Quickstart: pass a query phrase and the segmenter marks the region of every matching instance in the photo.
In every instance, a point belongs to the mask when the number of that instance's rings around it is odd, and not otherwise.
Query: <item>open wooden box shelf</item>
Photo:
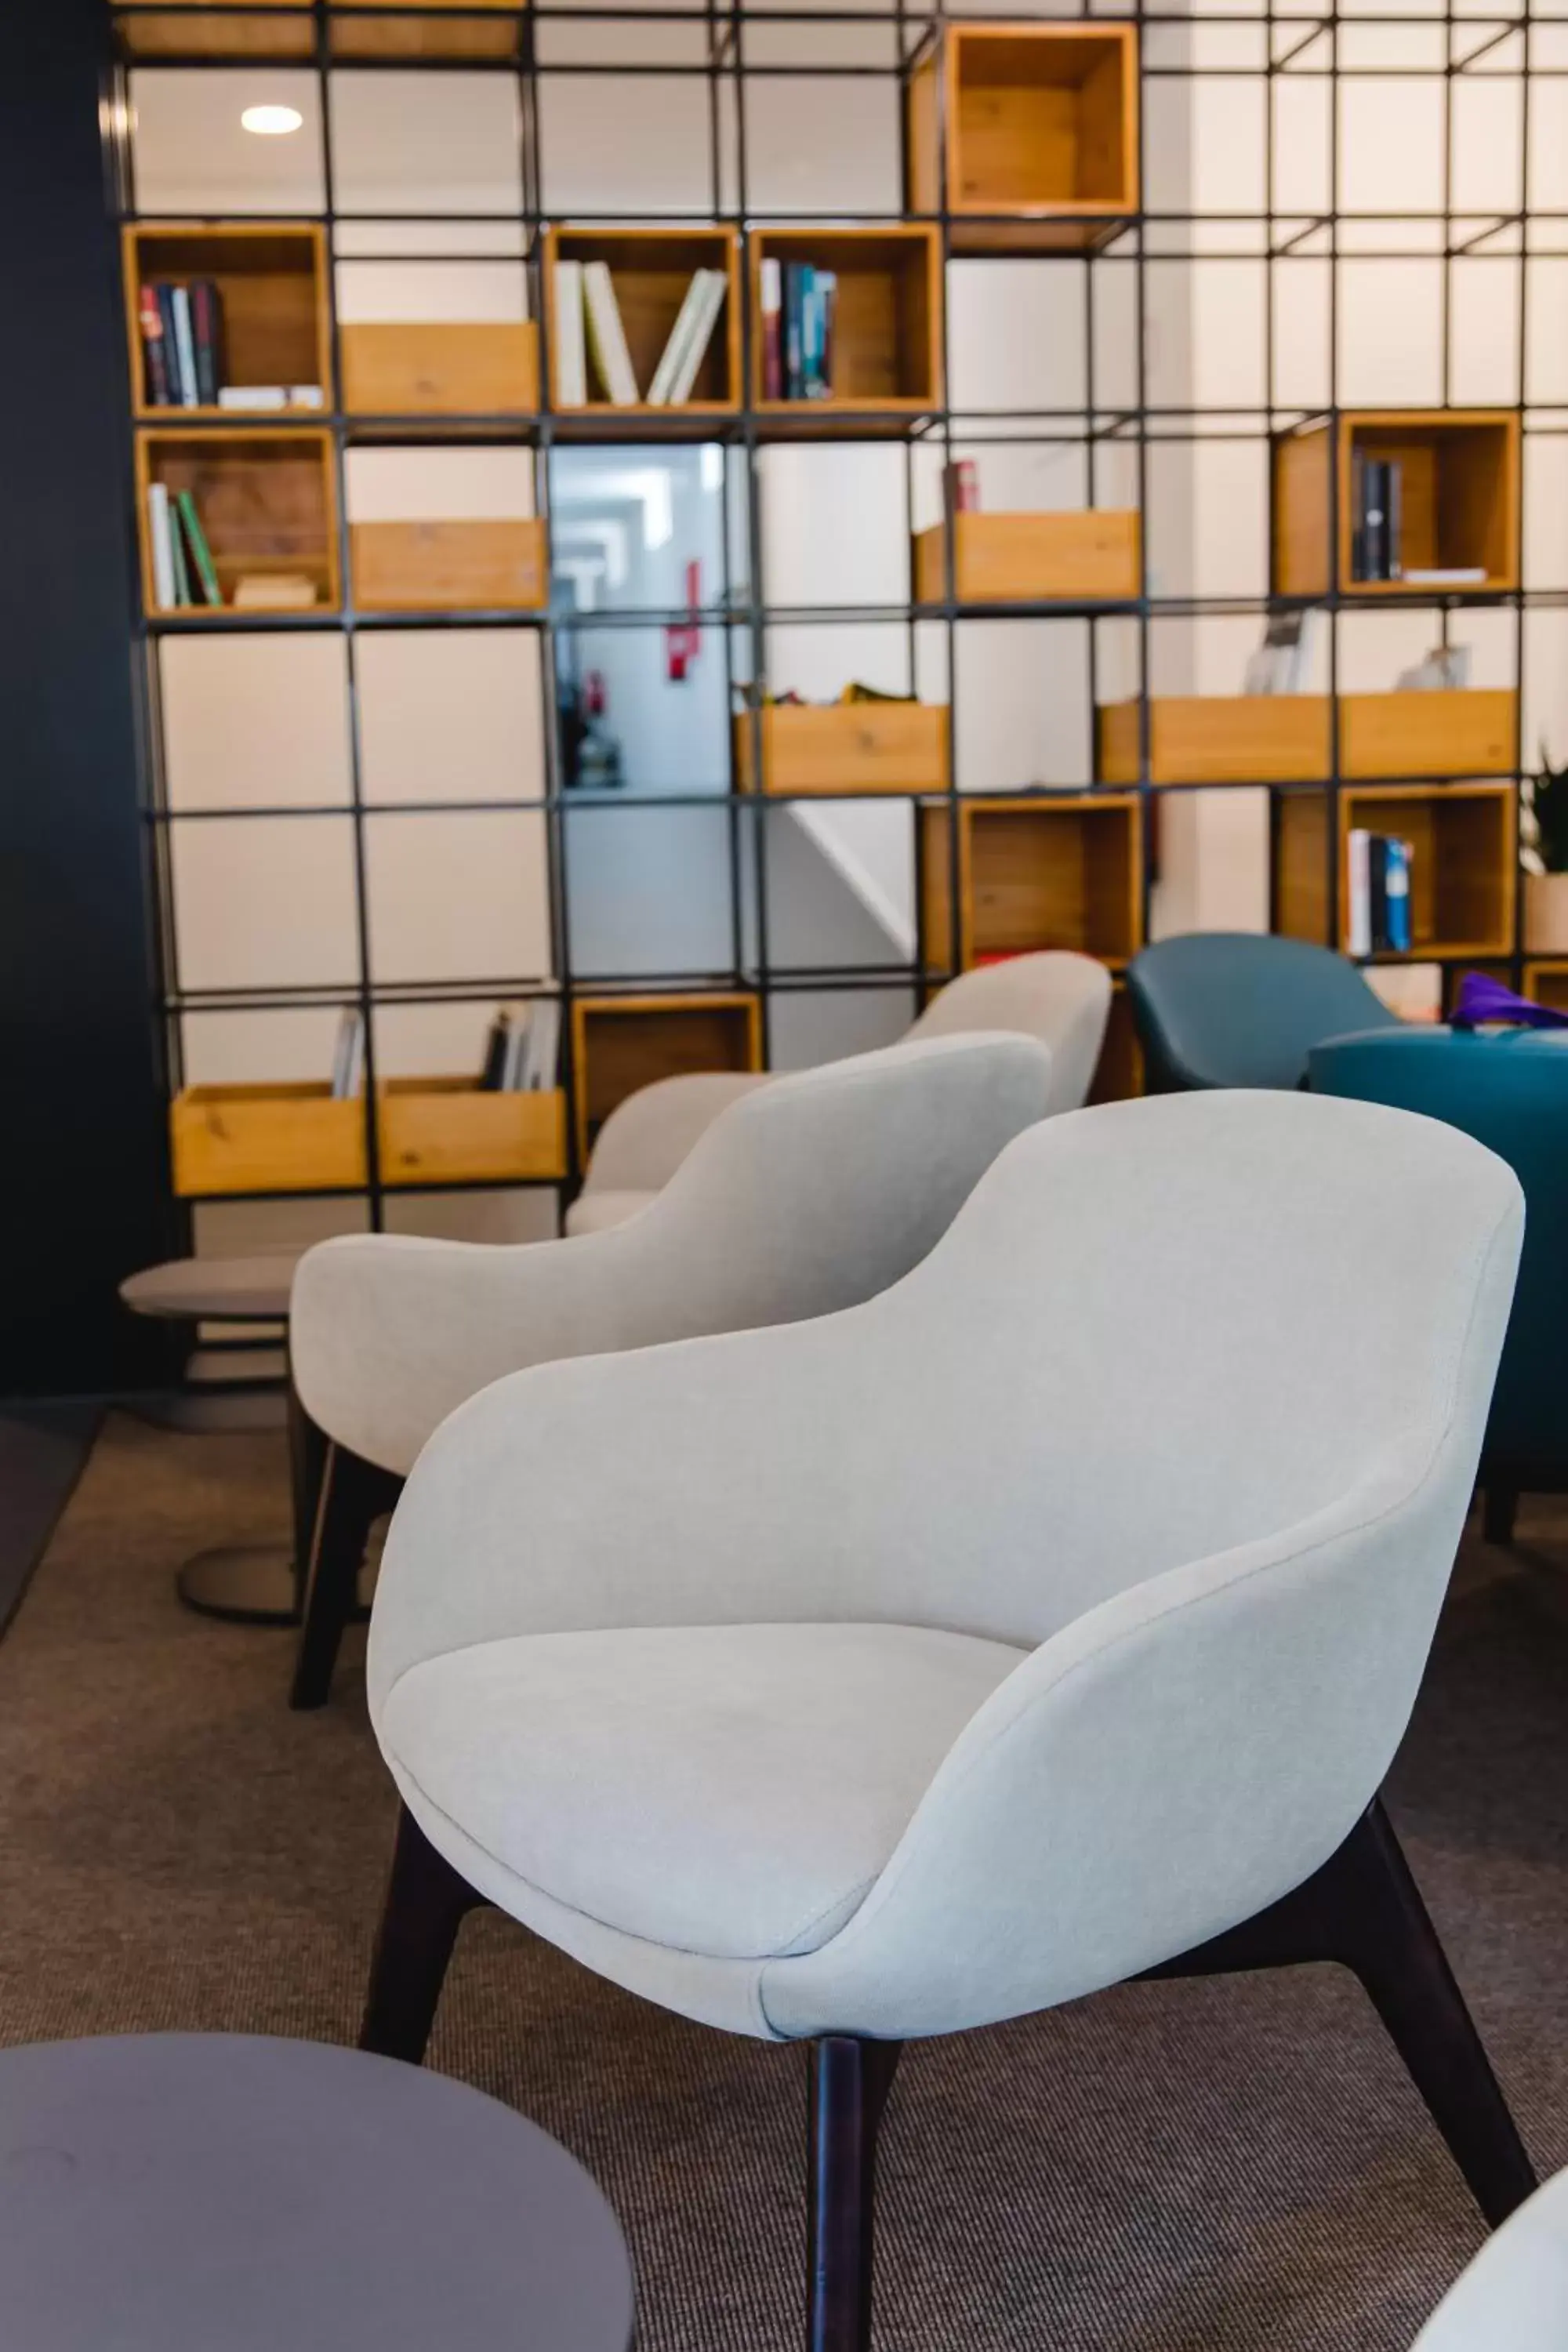
[[[325,233],[319,226],[247,221],[216,225],[131,224],[122,230],[122,263],[134,413],[140,418],[203,420],[223,415],[249,425],[260,413],[151,402],[138,299],[143,285],[211,279],[217,289],[222,316],[223,382],[236,385],[315,385],[321,389],[320,407],[331,406]],[[314,413],[304,406],[267,415]]]
[[[232,620],[235,583],[243,575],[303,574],[315,585],[317,612],[335,611],[341,604],[341,577],[331,478],[331,440],[328,431],[299,426],[266,427],[150,427],[136,434],[137,508],[145,608],[149,613],[173,611],[182,619]],[[157,605],[146,493],[153,481],[193,493],[223,593],[223,605],[163,608]]]
[[[922,214],[940,210],[940,121],[944,109],[948,131],[947,197],[952,250],[961,254],[1090,250],[1139,208],[1139,62],[1136,33],[1131,26],[1089,21],[1071,24],[948,25],[910,78],[907,98],[910,209]]]
[[[998,956],[1054,948],[1071,949],[1120,965],[1142,944],[1142,824],[1139,796],[1095,792],[1008,798],[961,797],[956,803],[959,926],[956,943],[952,936],[952,838],[950,805],[925,804],[920,811],[922,953],[928,967],[966,970]]]
[[[545,524],[536,517],[423,521],[374,521],[350,525],[351,570],[356,608],[363,612],[543,610],[550,599]]]
[[[458,322],[374,321],[346,324],[340,330],[343,409],[352,416],[532,416],[539,406],[537,330],[532,321]]]
[[[735,990],[676,994],[610,994],[575,997],[572,1009],[573,1066],[575,1074],[577,1140],[579,1159],[585,1162],[597,1130],[614,1108],[628,1096],[662,1078],[686,1073],[762,1069],[761,1007],[756,995]]]
[[[335,0],[328,19],[328,43],[333,58],[453,62],[515,59],[520,54],[524,11],[517,0],[419,0],[420,15],[387,14],[377,0]],[[317,51],[316,22],[309,0],[160,0],[154,7],[120,9],[115,19],[123,47],[133,57],[204,57],[217,59],[312,60]]]
[[[1389,785],[1345,788],[1338,793],[1335,857],[1339,893],[1332,936],[1342,950],[1349,940],[1347,836],[1354,828],[1409,839],[1414,850],[1410,877],[1411,960],[1507,955],[1513,942],[1517,858],[1514,792],[1507,783]],[[1308,792],[1281,794],[1274,816],[1275,928],[1287,935],[1321,942],[1330,936],[1327,902],[1331,794]]]
[[[1546,958],[1526,960],[1522,975],[1522,992],[1536,1002],[1553,1010],[1568,1013],[1568,960]]]
[[[940,241],[934,226],[889,222],[877,226],[762,227],[749,240],[749,299],[751,303],[752,399],[769,437],[843,434],[850,438],[898,431],[942,404],[942,271]],[[812,264],[834,270],[837,279],[831,362],[834,390],[828,398],[768,400],[763,397],[761,268],[763,259]]]
[[[1428,410],[1342,412],[1333,426],[1323,423],[1277,437],[1273,452],[1273,575],[1277,593],[1320,597],[1334,587],[1346,596],[1478,594],[1511,591],[1519,583],[1521,448],[1520,418],[1513,411]],[[1358,452],[1365,458],[1395,460],[1401,466],[1401,558],[1405,571],[1481,568],[1483,581],[1447,586],[1397,578],[1386,581],[1356,580],[1352,568],[1353,458]],[[1337,446],[1337,502],[1332,478]]]
[[[368,1178],[363,1097],[334,1098],[325,1082],[195,1086],[178,1095],[169,1108],[174,1191],[180,1197],[217,1197],[240,1193],[363,1189]],[[555,1181],[565,1174],[565,1110],[563,1092],[481,1090],[470,1078],[437,1076],[393,1080],[380,1091],[376,1125],[382,1181],[394,1189],[447,1183]]]
[[[1158,698],[1150,706],[1150,782],[1155,785],[1321,782],[1331,774],[1332,705],[1326,695]],[[1518,698],[1510,689],[1446,689],[1342,696],[1338,702],[1340,774],[1351,779],[1497,776],[1516,771]],[[1139,780],[1140,704],[1131,701],[1100,707],[1097,713],[1098,773],[1106,783],[1133,783]]]
[[[781,794],[843,794],[946,791],[948,780],[948,708],[902,701],[820,705],[771,705],[756,715],[761,735],[762,792]],[[736,782],[742,793],[755,790],[753,714],[742,711],[733,720]]]
[[[552,362],[552,398],[558,431],[570,432],[576,422],[600,436],[606,425],[624,424],[644,433],[648,425],[679,426],[683,420],[710,420],[734,415],[739,410],[742,377],[740,237],[727,226],[671,226],[580,227],[565,225],[546,229],[543,243],[543,282]],[[589,362],[587,402],[568,408],[560,405],[555,265],[561,259],[607,263],[639,393],[646,396],[694,275],[700,268],[722,270],[728,290],[700,364],[689,398],[678,405],[640,401],[624,407],[607,400]]]
[[[953,519],[954,593],[958,604],[1129,601],[1138,597],[1141,575],[1139,517],[1135,511],[1095,509],[1049,512],[959,512]],[[914,536],[911,570],[915,602],[924,604],[945,602],[947,525],[943,522]]]

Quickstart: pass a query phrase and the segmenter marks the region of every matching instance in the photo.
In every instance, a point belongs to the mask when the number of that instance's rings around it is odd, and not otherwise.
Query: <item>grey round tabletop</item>
[[[124,1306],[138,1314],[173,1319],[285,1322],[289,1319],[292,1278],[301,1253],[296,1250],[238,1257],[191,1257],[170,1260],[141,1270],[121,1282],[120,1295]]]
[[[630,2259],[610,2208],[584,2169],[540,2129],[496,2100],[426,2070],[324,2044],[227,2035],[147,2035],[36,2044],[0,2053],[0,2332],[8,2352],[627,2352],[633,2322]]]

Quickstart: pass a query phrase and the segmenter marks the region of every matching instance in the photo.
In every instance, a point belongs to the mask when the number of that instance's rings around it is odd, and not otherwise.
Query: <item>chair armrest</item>
[[[716,1118],[734,1101],[769,1081],[769,1073],[715,1072],[680,1075],[644,1087],[619,1104],[600,1128],[583,1190],[651,1193],[662,1189]]]

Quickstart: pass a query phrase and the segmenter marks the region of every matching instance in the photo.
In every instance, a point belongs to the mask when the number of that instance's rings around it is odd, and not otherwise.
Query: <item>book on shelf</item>
[[[584,313],[588,349],[600,382],[611,404],[619,406],[637,405],[639,393],[608,265],[601,260],[589,260],[583,265]]]
[[[142,341],[147,403],[152,405],[165,406],[172,403],[163,318],[155,287],[143,282],[138,295],[138,320]]]
[[[681,404],[689,400],[727,294],[727,276],[723,270],[703,268],[694,273],[647,395],[649,404]]]
[[[535,1092],[554,1084],[560,1030],[560,1007],[553,998],[499,1006],[489,1029],[479,1084],[481,1092]]]
[[[190,286],[189,291],[198,405],[216,406],[221,372],[221,356],[218,346],[219,322],[219,303],[216,287],[209,280],[196,280]]]
[[[1321,617],[1315,608],[1306,607],[1268,616],[1262,643],[1247,660],[1242,689],[1245,696],[1293,694],[1304,691],[1314,667]]]
[[[1410,894],[1414,845],[1406,840],[1354,827],[1347,836],[1347,952],[1354,958],[1381,953],[1409,953],[1412,943]]]
[[[147,496],[147,525],[155,604],[160,610],[189,608],[199,603],[221,607],[223,594],[194,496],[188,489],[171,494],[165,483],[150,482]]]
[[[1378,583],[1402,580],[1402,467],[1398,461],[1374,459],[1357,449],[1352,453],[1352,573],[1357,583]]]
[[[273,412],[294,408],[321,409],[323,405],[322,388],[318,384],[242,384],[218,386],[216,405],[224,410],[237,412]]]
[[[837,273],[807,263],[787,262],[781,266],[779,389],[764,395],[793,401],[833,398]],[[767,352],[767,325],[764,309],[764,365]]]
[[[147,404],[157,407],[212,407],[223,404],[223,321],[221,295],[214,280],[199,279],[189,282],[142,282],[137,295],[137,316],[144,356]]]
[[[1421,662],[1399,673],[1395,680],[1395,691],[1465,689],[1469,684],[1472,650],[1468,646],[1440,646],[1430,650]]]
[[[1439,566],[1405,568],[1401,575],[1407,587],[1461,587],[1483,585],[1489,576],[1484,565],[1470,566]]]
[[[557,998],[537,999],[532,1007],[527,1055],[522,1075],[522,1085],[529,1090],[549,1090],[557,1084],[562,1008]]]
[[[554,271],[554,366],[557,404],[562,407],[579,407],[586,404],[587,393],[582,263],[565,257],[556,262]]]
[[[205,602],[212,606],[221,606],[223,599],[218,579],[193,493],[183,488],[177,494],[175,501],[184,532]]]
[[[148,486],[148,531],[153,570],[155,604],[161,609],[174,608],[179,601],[176,591],[167,487],[163,482],[153,481]]]
[[[174,330],[174,344],[181,404],[189,408],[199,404],[199,392],[195,356],[195,345],[189,290],[184,284],[176,284],[170,290]]]
[[[365,1061],[365,1024],[363,1012],[357,1008],[344,1007],[341,1012],[335,1044],[330,1090],[332,1100],[352,1099],[361,1092],[363,1084]]]
[[[760,264],[759,286],[762,339],[763,397],[773,402],[784,397],[782,328],[782,263],[775,257],[764,257]]]

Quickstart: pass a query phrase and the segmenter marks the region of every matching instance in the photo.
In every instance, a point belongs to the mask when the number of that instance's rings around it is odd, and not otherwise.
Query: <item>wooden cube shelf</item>
[[[727,991],[684,994],[610,994],[575,997],[571,1009],[578,1154],[585,1163],[594,1139],[605,1118],[625,1097],[660,1079],[679,1074],[721,1071],[759,1071],[762,1067],[761,1007],[757,996],[742,992]]]
[[[842,794],[944,791],[948,789],[948,708],[910,702],[865,702],[826,705],[771,705],[755,715],[761,738],[762,792],[779,794]],[[733,721],[736,783],[742,793],[755,790],[753,713],[742,712]]]
[[[491,322],[363,322],[341,328],[343,408],[352,415],[416,416],[531,416],[538,409],[539,381],[536,326],[521,320]]]
[[[1136,32],[1131,26],[1081,22],[1070,24],[949,25],[910,77],[907,100],[910,209],[931,214],[941,209],[941,121],[944,114],[947,131],[947,196],[952,249],[963,255],[1088,250],[1102,243],[1121,220],[1139,210],[1139,61]]]
[[[644,433],[650,424],[668,427],[731,415],[739,409],[742,381],[740,252],[738,234],[731,227],[562,227],[547,229],[544,239],[544,292],[552,362],[552,402],[559,431],[587,425],[599,436],[606,425],[626,425]],[[608,266],[637,383],[643,399],[622,407],[598,394],[579,406],[560,406],[555,266],[558,260],[603,261]],[[677,405],[650,404],[646,397],[693,278],[699,268],[722,270],[728,289],[687,401]],[[596,382],[590,362],[588,388],[593,394]]]
[[[174,1192],[182,1197],[363,1188],[368,1181],[363,1097],[334,1098],[325,1082],[195,1086],[183,1090],[170,1105],[170,1132]]]
[[[749,239],[749,297],[752,319],[752,400],[769,437],[842,434],[859,438],[880,432],[899,432],[942,403],[942,274],[940,241],[934,226],[900,223],[873,227],[760,227]],[[770,400],[763,398],[761,267],[764,259],[819,265],[837,273],[832,352],[833,393],[823,399]]]
[[[543,610],[550,597],[545,526],[540,518],[424,521],[378,521],[350,525],[352,578],[356,609],[366,612]]]
[[[152,401],[140,320],[140,296],[145,285],[210,280],[216,288],[220,308],[223,382],[235,385],[320,386],[320,407],[331,408],[331,350],[324,230],[313,225],[232,222],[217,226],[138,224],[122,229],[122,266],[134,415],[162,421],[231,417],[243,426],[256,423],[258,413]],[[308,415],[315,412],[302,405],[286,413]]]
[[[1519,581],[1521,450],[1520,419],[1514,411],[1431,410],[1344,412],[1333,425],[1314,425],[1277,438],[1273,453],[1273,577],[1277,593],[1320,597],[1331,588],[1352,597],[1498,593],[1516,589]],[[1401,557],[1405,576],[1387,581],[1357,581],[1352,571],[1353,460],[1358,451],[1363,457],[1401,465]],[[1412,570],[1478,569],[1481,581],[1448,586],[1409,580]],[[1331,460],[1337,448],[1337,514],[1334,505]]]
[[[317,53],[316,21],[309,0],[158,0],[156,6],[119,9],[115,20],[121,45],[132,58],[183,57],[233,60],[310,60]],[[327,22],[331,54],[337,58],[452,62],[514,59],[520,55],[523,11],[519,0],[420,0],[420,15],[384,14],[384,0],[335,0]]]
[[[235,585],[241,576],[304,575],[315,588],[317,611],[334,611],[342,604],[341,575],[331,480],[331,440],[328,431],[295,426],[273,428],[145,428],[136,435],[137,507],[145,608],[150,614],[172,609],[182,618],[232,620]],[[163,608],[157,605],[148,512],[148,488],[154,481],[194,494],[223,594],[223,605]]]
[[[1150,782],[1158,785],[1320,782],[1331,771],[1331,702],[1325,695],[1155,698],[1150,709]],[[1449,689],[1342,696],[1338,701],[1340,773],[1352,779],[1496,776],[1516,771],[1518,697],[1509,690]],[[1108,783],[1131,783],[1139,780],[1140,704],[1131,701],[1101,707],[1097,714],[1100,777]]]
[[[559,1181],[566,1172],[565,1097],[562,1090],[498,1090],[479,1088],[471,1077],[440,1077],[394,1079],[384,1087],[378,1108],[378,1138],[382,1179],[390,1187],[416,1187],[453,1182]]]
[[[961,512],[953,518],[954,588],[957,604],[1131,601],[1140,594],[1140,516],[1125,509],[1047,512]],[[947,525],[941,523],[915,535],[912,555],[913,592],[917,604],[945,602]]]
[[[952,938],[952,835],[949,806],[926,804],[920,812],[921,929],[924,960],[931,968],[965,970],[1000,956],[1064,947],[1120,965],[1136,952],[1142,939],[1142,807],[1138,795],[1093,793],[1010,798],[960,798],[957,803],[958,939]]]
[[[1523,966],[1522,992],[1537,1003],[1556,1011],[1568,1013],[1568,960],[1542,959],[1527,961]]]
[[[1405,838],[1413,844],[1410,886],[1411,961],[1505,955],[1512,948],[1517,864],[1514,792],[1507,783],[1398,785],[1344,789],[1337,796],[1338,902],[1331,936],[1342,950],[1349,938],[1347,839],[1353,828]],[[1322,942],[1330,937],[1327,903],[1330,794],[1303,793],[1282,795],[1275,814],[1274,850],[1276,928],[1285,934]]]

